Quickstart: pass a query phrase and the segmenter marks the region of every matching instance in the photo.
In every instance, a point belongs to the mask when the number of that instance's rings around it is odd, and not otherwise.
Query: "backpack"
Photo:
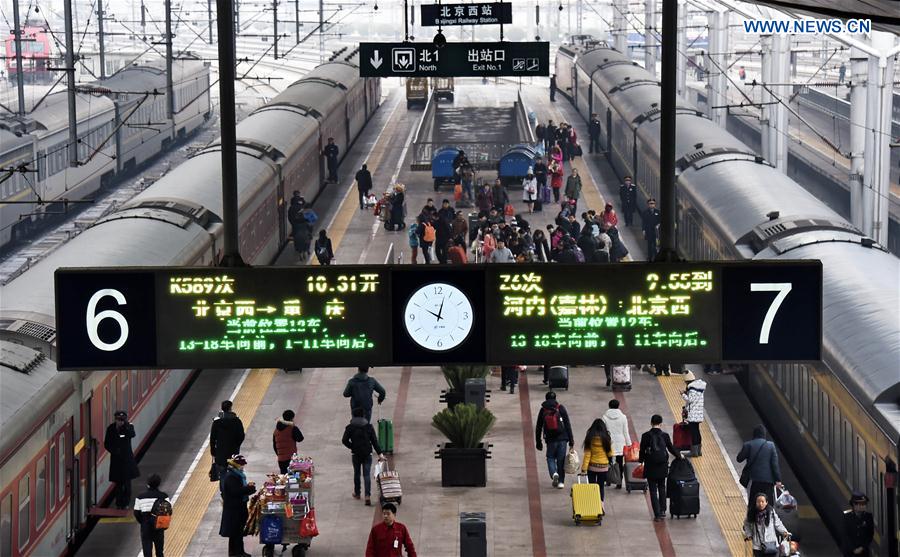
[[[431,223],[427,222],[422,225],[424,226],[423,239],[424,242],[434,242],[436,238],[436,234],[434,226]]]
[[[317,241],[316,245],[315,250],[316,255],[323,258],[328,256],[327,244],[323,243]]]
[[[351,450],[353,454],[362,455],[370,455],[372,452],[372,445],[367,431],[368,425],[366,426],[354,426],[354,430],[351,434],[350,441],[352,448]]]
[[[558,404],[552,408],[544,408],[543,421],[544,419],[544,429],[546,433],[551,434],[547,437],[552,437],[558,434],[560,430],[560,421],[561,421],[559,409],[559,405]]]
[[[661,434],[650,434],[651,441],[645,452],[645,461],[649,464],[660,464],[668,461],[668,454],[664,436]]]
[[[153,525],[156,530],[165,530],[169,528],[173,510],[171,502],[164,498],[158,498],[153,504],[150,513],[153,520]]]

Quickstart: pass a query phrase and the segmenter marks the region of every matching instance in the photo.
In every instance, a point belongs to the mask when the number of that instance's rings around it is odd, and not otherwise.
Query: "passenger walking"
[[[518,381],[518,371],[517,366],[501,366],[501,390],[506,391],[508,385],[510,394],[515,394],[515,387]]]
[[[781,481],[779,459],[774,443],[766,440],[766,428],[761,424],[754,427],[753,434],[753,439],[744,443],[737,456],[737,462],[747,462],[741,475],[741,483],[747,488],[749,493],[762,493],[766,495],[769,501],[774,501],[774,487],[782,487]],[[752,499],[748,504],[751,509],[755,503]]]
[[[291,460],[292,456],[297,453],[297,444],[304,440],[303,434],[300,430],[294,423],[295,413],[289,409],[283,412],[281,419],[277,420],[274,432],[272,437],[273,441],[273,449],[276,455],[279,468],[281,474],[286,474]]]
[[[219,473],[220,479],[224,477],[227,467],[227,462],[231,455],[238,454],[245,437],[245,431],[241,420],[232,410],[233,405],[229,399],[221,403],[221,410],[212,423],[210,433],[210,450]]]
[[[509,197],[507,192],[500,179],[496,179],[492,188],[492,196],[493,208],[501,215],[505,214],[505,208],[509,201]]]
[[[338,181],[337,173],[338,161],[338,157],[340,154],[340,150],[337,145],[334,144],[334,137],[328,137],[328,143],[322,151],[322,155],[325,159],[328,166],[328,180],[326,181],[337,183]]]
[[[357,185],[359,200],[360,210],[364,210],[366,206],[365,200],[373,186],[371,173],[367,168],[367,164],[363,164],[360,170],[356,173],[355,178]]]
[[[320,265],[330,265],[334,259],[334,254],[331,239],[327,237],[326,230],[323,229],[319,231],[318,238],[315,243],[315,253]]]
[[[469,229],[468,221],[461,211],[456,211],[454,218],[451,223],[451,236],[453,240],[462,239],[464,244],[464,245],[468,235]]]
[[[462,236],[458,236],[453,240],[453,244],[448,251],[448,259],[451,264],[465,264],[468,262],[465,247],[465,242],[462,238]]]
[[[631,176],[625,176],[619,189],[620,201],[620,209],[623,214],[625,226],[631,226],[633,222],[633,214],[636,209],[637,199],[637,188],[632,182]]]
[[[544,189],[547,187],[548,167],[541,157],[537,157],[533,166],[533,173],[537,182],[538,190],[538,196],[543,198]]]
[[[536,437],[536,447],[538,451],[543,450],[542,438],[547,444],[546,456],[548,467],[548,471],[551,478],[553,487],[561,489],[565,488],[565,461],[567,453],[567,447],[574,447],[574,438],[569,417],[565,407],[556,401],[556,392],[550,391],[545,394],[545,399],[537,416],[535,433]]]
[[[844,62],[841,62],[840,66],[839,67],[839,83],[843,84],[845,80],[846,72],[846,66]]]
[[[436,231],[432,220],[428,218],[428,214],[423,212],[417,219],[420,224],[418,228],[419,240],[419,245],[426,265],[431,263],[431,248],[436,239]]]
[[[545,148],[545,152],[549,155],[551,148],[555,145],[556,139],[557,127],[554,125],[552,120],[548,120],[548,123],[545,129],[544,136]]]
[[[164,557],[164,538],[166,526],[157,525],[157,515],[166,516],[171,516],[171,503],[168,498],[168,494],[159,490],[161,479],[158,474],[151,474],[147,480],[147,490],[137,495],[134,505],[134,516],[140,527],[140,536],[143,553],[143,557],[153,557],[153,551],[155,547],[156,557]],[[168,515],[163,515],[163,512],[168,512]]]
[[[533,213],[534,202],[538,199],[538,187],[537,180],[530,168],[529,171],[523,181],[523,200],[528,208],[528,213]]]
[[[406,526],[396,520],[397,507],[392,503],[385,503],[382,507],[382,522],[374,525],[371,530],[369,535],[365,557],[402,557],[402,551],[404,548],[408,557],[417,557],[415,548]]]
[[[758,557],[778,555],[779,536],[784,537],[790,536],[790,532],[785,528],[770,502],[767,495],[763,493],[755,493],[751,498],[751,504],[743,525],[744,541],[752,541],[753,556]]]
[[[680,454],[675,449],[668,434],[661,429],[663,420],[661,415],[655,414],[651,417],[651,429],[643,434],[640,443],[639,460],[644,466],[644,475],[648,483],[652,509],[654,513],[654,521],[664,521],[667,509],[666,496],[666,480],[668,473],[668,453],[672,454],[676,458],[681,458]]]
[[[550,101],[555,103],[555,99],[557,88],[556,77],[554,73],[550,78]]]
[[[571,173],[567,180],[565,191],[565,196],[571,207],[570,208],[572,212],[577,212],[577,205],[581,195],[582,189],[582,183],[581,178],[578,173],[577,169],[573,168],[572,169]]]
[[[550,262],[551,259],[550,250],[544,231],[538,228],[534,232],[532,236],[536,260],[542,262]]]
[[[613,454],[620,473],[620,482],[616,485],[616,489],[622,489],[621,477],[624,477],[624,447],[632,445],[632,440],[630,436],[627,417],[620,409],[620,402],[616,399],[611,399],[608,404],[608,409],[601,418],[606,425],[610,435]]]
[[[220,524],[219,535],[228,538],[228,557],[250,557],[250,554],[244,551],[244,528],[248,519],[248,506],[249,496],[256,492],[255,482],[248,482],[243,469],[248,462],[243,455],[234,454],[227,461],[227,470],[222,481],[222,512]]]
[[[589,482],[600,485],[601,500],[605,500],[605,486],[609,468],[614,456],[610,434],[604,421],[602,418],[594,420],[592,424],[588,429],[584,438],[583,447],[584,454],[581,469],[582,474],[587,474]]]
[[[405,214],[405,186],[402,184],[396,184],[393,189],[390,200],[391,204],[389,230],[401,230],[405,228],[405,224],[404,220]]]
[[[475,202],[479,212],[479,216],[483,215],[487,216],[493,206],[492,189],[491,185],[485,182],[481,188],[476,193]]]
[[[682,393],[682,397],[685,401],[686,419],[691,435],[691,457],[698,457],[702,455],[702,440],[700,427],[705,418],[704,405],[704,401],[705,389],[707,385],[705,381],[696,378],[693,372],[689,371],[684,375],[684,379],[686,386],[686,390]]]
[[[301,261],[305,262],[309,256],[310,244],[312,240],[313,227],[305,217],[303,213],[303,208],[302,201],[295,198],[291,203],[291,207],[288,213],[288,218],[291,225],[291,233],[295,250],[298,254]]]
[[[322,153],[326,159],[328,172],[328,177],[327,181],[335,183],[339,182],[338,175],[338,169],[339,147],[334,142],[334,138],[328,137],[328,142]]]
[[[871,556],[870,547],[874,534],[874,526],[873,515],[866,510],[869,500],[866,495],[858,491],[854,491],[849,502],[851,509],[843,512],[843,521],[842,552],[843,557],[867,557]]]
[[[352,458],[354,489],[351,496],[355,499],[360,499],[361,489],[360,474],[364,481],[365,506],[371,506],[371,476],[372,454],[373,448],[380,461],[384,459],[374,428],[365,416],[366,412],[363,407],[355,407],[352,412],[352,419],[345,429],[342,439],[342,444],[351,450]]]
[[[506,245],[505,241],[501,238],[496,239],[496,247],[491,252],[486,261],[490,263],[514,263],[515,259],[510,249]]]
[[[599,139],[601,131],[601,123],[596,113],[592,113],[588,128],[590,140],[589,149],[589,153],[600,153],[599,143]]]
[[[369,366],[359,366],[358,371],[353,377],[349,379],[343,392],[343,396],[350,399],[351,412],[356,408],[362,408],[364,411],[363,415],[367,421],[371,421],[371,416],[373,404],[373,394],[377,392],[378,396],[377,403],[382,404],[386,397],[386,392],[382,385],[374,378],[369,375]]]
[[[448,249],[451,238],[451,223],[453,216],[453,210],[449,208],[449,202],[445,200],[450,212],[449,219],[446,213],[439,212],[439,218],[434,221],[435,235],[435,242],[434,244],[436,257],[441,264],[446,264],[448,260]]]
[[[647,209],[642,216],[642,224],[643,236],[647,244],[647,261],[653,261],[657,253],[658,228],[661,221],[661,215],[659,210],[656,206],[656,199],[650,198],[647,202]]]
[[[421,220],[417,217],[415,221],[410,226],[407,233],[409,246],[411,251],[411,264],[418,264],[417,260],[419,244],[419,228],[421,225]]]
[[[535,138],[538,143],[543,144],[545,136],[546,131],[546,127],[543,123],[539,122],[535,129]]]
[[[128,422],[126,411],[119,410],[114,413],[114,422],[107,427],[104,439],[104,448],[109,454],[109,481],[115,484],[114,492],[116,509],[126,509],[131,500],[132,490],[132,480],[140,476],[130,441],[136,436],[133,424]]]
[[[560,190],[562,189],[563,167],[561,161],[561,154],[559,155],[560,161],[555,157],[551,159],[549,170],[551,177],[551,186],[554,202],[558,203],[560,200]],[[558,146],[553,148],[558,151]]]

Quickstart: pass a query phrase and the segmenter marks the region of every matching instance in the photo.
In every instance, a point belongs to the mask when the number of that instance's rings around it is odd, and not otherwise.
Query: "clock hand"
[[[429,310],[425,309],[425,311],[434,316],[438,319],[442,319],[441,318],[439,314],[436,314]]]
[[[438,313],[436,317],[440,320],[442,319],[441,314],[442,314],[442,310],[445,300],[446,299],[442,299],[441,305],[439,309]]]

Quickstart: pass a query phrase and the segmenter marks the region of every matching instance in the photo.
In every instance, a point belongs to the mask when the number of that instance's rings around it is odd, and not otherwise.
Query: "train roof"
[[[0,153],[6,153],[32,143],[31,137],[21,134],[18,135],[5,129],[0,128]]]
[[[31,400],[57,373],[56,364],[53,360],[46,358],[41,352],[25,346],[5,340],[0,340],[0,381],[2,385],[0,392],[0,430],[4,430],[8,420],[14,416],[22,407],[28,404]]]
[[[164,61],[151,61],[144,63],[131,65],[124,67],[108,78],[96,81],[95,86],[109,89],[111,93],[120,92],[138,93],[156,89],[163,94],[166,84],[166,70]],[[173,83],[177,84],[187,77],[194,75],[204,67],[204,62],[197,60],[173,60]]]
[[[40,136],[47,135],[68,129],[68,107],[67,92],[59,91],[48,95],[38,108],[28,114],[27,118],[34,121],[36,125],[35,133]],[[82,93],[75,93],[76,105],[76,117],[79,122],[83,122],[91,118],[113,111],[114,107],[113,102],[107,97],[100,95],[94,95]],[[19,120],[14,115],[5,118],[14,121]]]

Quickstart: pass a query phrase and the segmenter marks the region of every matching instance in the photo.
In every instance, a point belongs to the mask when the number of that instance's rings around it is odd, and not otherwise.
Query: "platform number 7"
[[[784,300],[792,288],[792,283],[751,283],[750,288],[751,292],[779,292],[776,296],[769,307],[762,324],[759,337],[759,344],[768,344],[770,331],[775,316]]]

